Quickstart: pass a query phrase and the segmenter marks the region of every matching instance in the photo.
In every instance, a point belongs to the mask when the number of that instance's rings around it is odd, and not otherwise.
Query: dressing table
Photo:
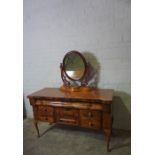
[[[63,86],[60,88],[45,88],[29,95],[28,97],[33,109],[34,123],[39,138],[40,135],[38,126],[38,122],[47,122],[51,124],[56,123],[80,127],[98,131],[103,131],[106,137],[107,141],[107,149],[108,153],[110,150],[109,146],[111,133],[112,129],[112,113],[111,109],[113,98],[113,89],[103,89],[93,88],[89,87],[90,76],[92,71],[92,66],[87,62],[82,54],[76,51],[71,51],[64,56],[63,62],[60,66],[61,71],[61,75],[63,82]]]

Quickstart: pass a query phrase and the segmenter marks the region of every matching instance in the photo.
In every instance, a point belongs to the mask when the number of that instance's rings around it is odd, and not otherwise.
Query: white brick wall
[[[25,0],[24,3],[24,96],[26,107],[28,117],[32,117],[32,111],[26,96],[34,91],[35,91],[44,87],[59,87],[62,83],[60,76],[59,66],[65,53],[71,50],[78,50],[81,52],[87,51],[94,54],[100,64],[101,69],[99,87],[104,88],[113,88],[116,90],[125,92],[130,94],[130,57],[131,59],[130,50],[130,0],[32,0]]]

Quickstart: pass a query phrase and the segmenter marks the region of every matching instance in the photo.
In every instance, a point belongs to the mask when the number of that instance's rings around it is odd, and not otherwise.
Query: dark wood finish
[[[101,130],[105,133],[107,141],[107,151],[110,151],[109,146],[112,129],[112,121],[111,106],[113,98],[113,90],[109,89],[98,89],[90,91],[80,92],[64,92],[59,89],[55,88],[46,88],[29,95],[28,97],[33,108],[34,122],[35,127],[37,131],[38,136],[40,136],[38,127],[38,123],[39,121],[43,122],[47,122],[51,124],[54,123],[58,123],[81,127],[96,130]]]

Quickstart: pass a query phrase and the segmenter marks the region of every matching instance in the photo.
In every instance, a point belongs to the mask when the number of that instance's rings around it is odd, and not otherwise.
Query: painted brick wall
[[[26,97],[29,94],[39,89],[46,87],[59,87],[62,85],[62,81],[60,77],[60,73],[59,66],[65,53],[71,50],[77,50],[81,52],[85,52],[90,53],[95,56],[100,68],[99,88],[111,88],[115,89],[115,94],[121,98],[126,109],[130,114],[130,63],[131,55],[130,48],[131,44],[130,29],[130,0],[43,0],[25,0],[24,3],[24,76],[24,97],[27,116],[32,118],[32,110]],[[126,128],[130,128],[130,123],[121,125],[119,122],[123,116],[117,114],[121,112],[121,109],[117,108],[117,104],[115,104],[114,113],[116,116],[116,120],[114,123],[114,127]]]

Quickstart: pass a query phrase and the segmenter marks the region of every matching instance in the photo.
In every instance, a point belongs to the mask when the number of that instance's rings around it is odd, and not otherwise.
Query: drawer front
[[[59,102],[55,101],[57,102],[50,102],[50,104],[54,107],[69,108],[84,109],[94,110],[98,110],[102,111],[103,107],[102,108],[102,104],[95,103],[91,103],[83,102],[85,103],[79,102]]]
[[[54,118],[49,116],[40,116],[40,114],[37,118],[38,121],[40,121],[52,123],[54,122]]]
[[[49,106],[45,105],[47,106],[40,105],[36,105],[33,107],[34,115],[35,120],[45,122],[53,123],[54,121],[54,111],[53,107]]]
[[[52,101],[48,100],[37,100],[35,104],[38,105],[44,105],[45,106],[50,105],[50,102]]]
[[[100,111],[90,110],[80,110],[80,126],[83,127],[93,129],[100,130],[101,128],[101,113]]]
[[[83,119],[88,119],[89,118],[90,119],[101,120],[101,112],[100,111],[88,110],[80,110],[80,118]]]
[[[65,118],[74,118],[78,117],[78,110],[70,108],[61,108],[60,107],[59,112],[60,117]]]
[[[73,125],[78,125],[78,110],[70,108],[56,108],[56,122],[64,124]]]
[[[101,122],[98,120],[85,119],[81,119],[80,122],[80,126],[86,128],[95,129],[96,130],[100,130],[101,128]]]
[[[54,114],[53,115],[54,111],[53,107],[47,106],[38,106],[37,111],[38,115],[45,116],[53,116]]]

